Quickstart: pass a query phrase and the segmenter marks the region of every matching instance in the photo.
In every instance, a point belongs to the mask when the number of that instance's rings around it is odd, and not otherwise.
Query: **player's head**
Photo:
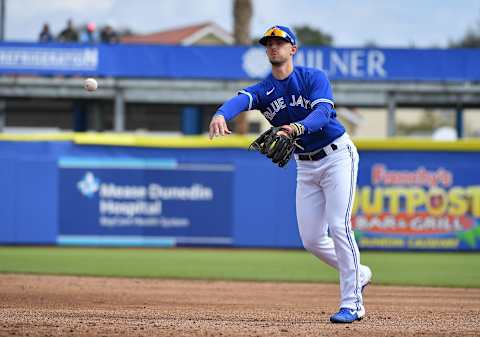
[[[290,60],[292,56],[296,53],[297,49],[297,43],[295,35],[291,29],[285,26],[273,26],[266,31],[263,36],[259,41],[259,43],[265,46],[268,58],[273,66],[278,66]]]

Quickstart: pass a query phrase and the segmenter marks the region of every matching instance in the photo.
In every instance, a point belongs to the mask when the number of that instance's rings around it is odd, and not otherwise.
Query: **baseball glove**
[[[296,142],[297,138],[291,136],[277,135],[277,132],[283,130],[282,127],[271,127],[251,143],[249,147],[250,150],[256,150],[272,160],[272,162],[276,164],[280,167],[284,167],[291,158],[296,146],[298,146]]]

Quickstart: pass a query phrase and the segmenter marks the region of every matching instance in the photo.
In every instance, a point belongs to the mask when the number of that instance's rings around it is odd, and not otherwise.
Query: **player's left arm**
[[[290,135],[299,136],[305,133],[310,133],[318,131],[330,121],[334,107],[334,102],[332,89],[329,81],[325,73],[321,71],[318,71],[310,74],[309,85],[310,90],[309,95],[311,102],[312,110],[303,120],[284,126]]]

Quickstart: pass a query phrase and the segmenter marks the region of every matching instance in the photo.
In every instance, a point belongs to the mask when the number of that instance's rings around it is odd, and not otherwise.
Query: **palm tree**
[[[250,30],[250,24],[253,11],[251,0],[234,0],[233,17],[234,15],[234,36],[235,44],[240,45],[251,45]],[[245,113],[241,113],[235,120],[235,129],[238,134],[244,134],[248,133],[248,124]]]

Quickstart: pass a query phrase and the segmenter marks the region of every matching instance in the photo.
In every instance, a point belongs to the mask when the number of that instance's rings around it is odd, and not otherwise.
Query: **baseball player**
[[[209,128],[210,139],[231,133],[226,123],[244,110],[259,109],[274,127],[281,126],[281,130],[276,133],[296,138],[298,145],[294,155],[297,166],[296,208],[299,231],[304,247],[318,258],[339,271],[341,299],[340,310],[330,317],[332,323],[350,323],[363,318],[365,311],[362,294],[364,287],[370,282],[372,275],[370,268],[360,264],[360,255],[353,233],[350,220],[356,186],[356,182],[359,156],[356,149],[341,123],[336,118],[335,104],[330,83],[325,73],[321,70],[293,65],[293,57],[297,50],[296,38],[292,30],[284,26],[274,26],[266,31],[259,43],[263,45],[272,67],[272,73],[259,83],[240,91],[238,95],[224,103],[213,116]]]

